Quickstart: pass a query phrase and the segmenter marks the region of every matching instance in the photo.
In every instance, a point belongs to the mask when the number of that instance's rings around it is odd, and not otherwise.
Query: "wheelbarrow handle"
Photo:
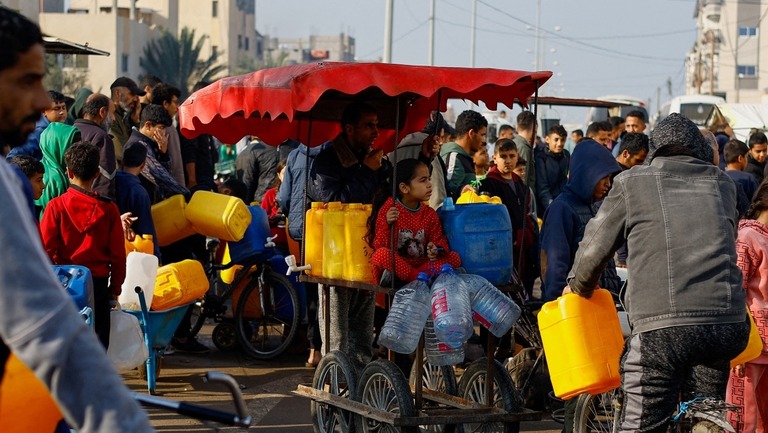
[[[229,375],[213,371],[210,371],[205,374],[204,380],[212,382],[218,382],[223,384],[228,387],[233,398],[236,410],[240,418],[250,420],[247,410],[239,385],[231,375]]]
[[[157,397],[133,392],[133,398],[143,406],[170,410],[182,415],[189,416],[196,419],[203,420],[212,421],[231,426],[249,427],[252,422],[251,416],[242,417],[238,415],[189,403],[185,402],[178,402]]]

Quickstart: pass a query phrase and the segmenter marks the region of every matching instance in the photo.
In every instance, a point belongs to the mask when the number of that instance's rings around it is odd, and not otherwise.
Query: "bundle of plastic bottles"
[[[416,350],[422,331],[425,331],[425,352],[431,365],[450,365],[462,362],[464,358],[463,345],[473,333],[473,318],[497,337],[503,336],[512,326],[521,314],[520,308],[512,301],[484,278],[476,275],[458,273],[449,265],[444,265],[432,284],[430,288],[428,275],[421,273],[416,280],[405,285],[396,292],[387,318],[379,336],[379,343],[398,353],[410,354]]]

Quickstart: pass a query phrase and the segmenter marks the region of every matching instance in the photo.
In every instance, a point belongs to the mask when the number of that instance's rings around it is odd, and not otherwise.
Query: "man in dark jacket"
[[[488,121],[479,113],[472,110],[466,110],[457,117],[456,126],[457,137],[455,142],[445,143],[440,150],[440,155],[446,166],[445,184],[447,196],[452,197],[455,203],[462,193],[470,189],[474,190],[473,184],[476,180],[475,168],[472,156],[485,144]]]
[[[90,142],[99,148],[100,157],[99,166],[100,175],[96,179],[92,187],[94,191],[113,200],[116,198],[114,181],[116,169],[116,158],[114,144],[108,132],[114,119],[115,105],[106,95],[95,93],[88,97],[82,109],[83,118],[75,120],[74,125],[81,133],[82,140]]]
[[[551,203],[564,189],[568,179],[570,160],[570,153],[564,147],[567,136],[567,132],[563,126],[555,125],[550,127],[544,139],[548,146],[540,148],[537,147],[534,151],[536,171],[536,188],[537,210],[540,218],[542,217]]]
[[[330,142],[327,148],[318,154],[311,167],[309,196],[312,200],[325,202],[336,201],[347,203],[371,203],[377,190],[391,173],[391,164],[384,158],[383,150],[371,147],[378,136],[378,117],[374,109],[368,104],[355,102],[346,107],[341,118],[342,132]],[[330,341],[323,342],[326,351],[339,350],[349,355],[355,367],[362,369],[372,358],[374,306],[375,297],[361,291],[340,288],[330,290],[330,312],[324,312],[331,315]],[[322,310],[320,315],[321,335],[325,335],[323,328]]]
[[[244,171],[242,180],[246,184],[248,192],[248,198],[253,201],[257,202],[261,202],[266,191],[273,186],[277,173],[276,169],[277,167],[279,154],[277,148],[261,142],[257,137],[252,137],[249,147],[243,152],[243,165]]]
[[[758,185],[762,182],[766,165],[766,156],[768,153],[768,139],[764,133],[760,132],[757,132],[750,135],[748,143],[749,149],[749,153],[747,157],[747,165],[744,171],[753,175]]]
[[[694,123],[680,114],[671,114],[656,126],[651,135],[649,164],[626,171],[616,176],[613,188],[594,219],[589,222],[568,278],[568,290],[588,298],[600,283],[599,278],[617,246],[626,241],[632,256],[624,302],[632,329],[632,336],[625,346],[621,369],[626,411],[620,431],[666,432],[681,395],[684,401],[698,395],[724,399],[729,372],[729,361],[743,350],[748,340],[749,324],[745,312],[745,293],[742,286],[742,273],[738,267],[735,242],[737,225],[736,190],[733,181],[714,164],[715,149],[705,140]]]

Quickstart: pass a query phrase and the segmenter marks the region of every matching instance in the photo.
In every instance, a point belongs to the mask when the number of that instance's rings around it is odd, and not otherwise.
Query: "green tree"
[[[275,59],[272,55],[272,52],[268,52],[264,59],[265,60],[258,60],[250,56],[243,55],[238,58],[238,62],[234,72],[237,75],[245,74],[262,69],[277,67],[286,65],[286,61],[288,57],[288,52],[281,51]]]
[[[46,89],[58,91],[65,95],[73,96],[80,88],[89,87],[87,71],[77,69],[63,69],[59,61],[57,54],[45,54],[46,70],[46,75],[44,78],[44,85]]]
[[[206,59],[201,59],[201,53],[205,40],[206,34],[195,40],[195,31],[184,26],[179,37],[177,37],[166,30],[158,39],[153,40],[144,48],[140,63],[145,72],[159,77],[166,82],[180,88],[182,100],[188,95],[195,84],[200,81],[214,81],[216,76],[224,70],[225,66],[217,63],[217,57],[219,53],[214,53]]]

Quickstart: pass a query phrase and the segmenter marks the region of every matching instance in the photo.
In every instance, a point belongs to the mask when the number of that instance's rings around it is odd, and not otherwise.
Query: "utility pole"
[[[473,3],[472,15],[471,28],[471,35],[470,58],[470,67],[475,67],[475,55],[476,33],[476,29],[477,7],[477,0],[474,0]]]
[[[430,24],[429,29],[429,37],[428,60],[428,64],[433,67],[434,63],[434,59],[435,31],[435,8],[436,0],[431,0],[430,5],[430,15],[429,20]]]
[[[385,20],[384,39],[383,63],[391,63],[392,59],[392,47],[393,13],[393,6],[394,0],[386,0]]]
[[[542,49],[540,40],[541,36],[540,34],[541,24],[541,0],[536,0],[536,19],[535,38],[534,57],[535,55],[534,68],[535,71],[539,71],[541,64],[541,57],[540,50]]]
[[[696,93],[701,95],[701,88],[703,80],[702,75],[702,58],[701,47],[699,47],[698,52],[698,58],[696,64],[696,70],[695,75],[696,73],[695,85],[697,90]]]
[[[710,74],[709,72],[710,87],[709,94],[714,96],[715,67],[714,59],[715,53],[715,45],[716,39],[714,31],[710,29]]]

